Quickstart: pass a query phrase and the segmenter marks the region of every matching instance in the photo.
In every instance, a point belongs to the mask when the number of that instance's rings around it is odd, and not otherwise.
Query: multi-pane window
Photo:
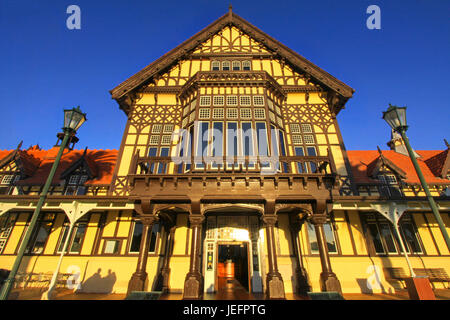
[[[402,196],[402,192],[400,189],[396,176],[394,174],[386,173],[382,173],[384,174],[379,174],[377,177],[380,182],[381,182],[380,191],[383,195],[390,197],[398,197]]]
[[[328,251],[331,254],[338,254],[338,249],[334,229],[331,222],[326,222],[328,223],[323,224],[323,228]],[[319,252],[317,237],[314,225],[308,222],[307,223],[307,231],[311,254],[318,254]]]
[[[2,253],[7,242],[17,217],[17,214],[6,213],[1,216],[0,217],[0,254]]]
[[[85,216],[78,221],[73,228],[72,233],[68,241],[67,252],[75,254],[79,254],[81,252],[81,248],[87,228],[88,222],[88,218]],[[67,218],[63,227],[62,236],[60,239],[57,252],[59,253],[62,252],[67,238],[70,226]]]
[[[27,252],[37,254],[43,253],[45,245],[50,234],[54,221],[56,214],[43,214],[40,220],[38,220],[34,233],[31,240],[28,245]]]
[[[230,69],[230,62],[228,61],[223,61],[222,64],[222,70],[227,71],[231,70]]]
[[[249,61],[243,61],[242,64],[242,69],[245,71],[251,70],[251,62]]]
[[[1,184],[6,185],[8,185],[13,181],[14,175],[4,175],[1,180]]]
[[[253,104],[256,106],[264,106],[264,97],[262,96],[253,96]]]
[[[169,125],[164,125],[163,133],[172,133],[174,130],[174,125],[172,124],[167,124]]]
[[[313,131],[312,132],[312,128],[311,124],[306,123],[302,123],[301,126],[303,133],[312,133]]]
[[[237,106],[238,104],[238,100],[237,96],[227,96],[227,106]]]
[[[210,106],[211,104],[211,97],[209,96],[200,96],[200,106]]]
[[[251,97],[249,96],[240,96],[240,105],[243,106],[250,106],[251,104]]]
[[[300,125],[298,124],[290,124],[291,133],[301,133],[300,129]]]
[[[199,119],[209,119],[210,117],[210,109],[208,108],[200,108],[199,111]]]
[[[169,145],[171,142],[171,135],[163,135],[161,138],[161,144],[164,145]]]
[[[241,119],[250,119],[252,118],[251,109],[249,108],[244,108],[240,109],[240,115]]]
[[[149,144],[152,145],[158,145],[159,143],[159,135],[151,135],[150,138]]]
[[[213,96],[213,105],[216,106],[223,106],[224,104],[224,100],[225,102],[224,96]]]
[[[238,117],[238,109],[236,108],[228,108],[227,111],[227,118],[230,119],[237,119]]]
[[[87,187],[85,185],[86,180],[87,182],[88,176],[85,170],[80,168],[81,169],[77,170],[70,175],[67,180],[67,184],[66,185],[64,194],[67,195],[82,195],[86,194]]]
[[[302,136],[300,135],[292,135],[292,138],[293,144],[303,144]]]
[[[239,71],[241,69],[241,65],[240,61],[233,61],[232,64],[232,70],[235,71]]]
[[[254,115],[255,119],[265,119],[265,109],[263,108],[255,108],[254,111]]]
[[[152,133],[161,133],[162,128],[162,124],[154,124],[152,127]]]
[[[220,70],[220,62],[218,61],[213,61],[211,65],[213,67],[211,67],[213,71],[217,71]]]
[[[305,135],[303,136],[305,144],[313,144],[315,143],[314,138],[314,136],[312,135]]]
[[[213,119],[223,119],[224,117],[224,109],[222,108],[214,108],[213,111]]]
[[[375,214],[366,214],[364,216],[365,226],[373,246],[373,248],[376,254],[401,254],[401,247],[398,239],[395,235],[395,231],[392,226],[392,224],[385,218]],[[407,251],[409,253],[413,252],[416,253],[423,253],[423,251],[419,239],[418,233],[410,218],[406,216],[401,219],[399,226],[400,233]]]
[[[129,253],[139,253],[143,230],[143,226],[141,222],[139,221],[135,221],[133,229],[133,233],[129,250]],[[147,252],[151,253],[154,253],[156,248],[156,242],[157,240],[160,227],[159,223],[155,223],[149,231],[148,237],[150,238],[149,251]]]

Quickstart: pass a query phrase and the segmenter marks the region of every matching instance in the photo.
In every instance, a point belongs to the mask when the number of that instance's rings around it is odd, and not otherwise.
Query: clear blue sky
[[[0,34],[2,42],[0,53],[0,102],[2,121],[0,128],[0,149],[13,149],[22,139],[25,147],[38,143],[43,148],[52,148],[62,125],[63,108],[80,105],[88,120],[79,131],[80,142],[76,148],[119,149],[126,118],[108,91],[227,12],[230,1],[206,0],[176,1],[123,1],[1,0],[0,5]],[[449,129],[450,73],[450,0],[371,1],[359,0],[278,1],[258,0],[254,1],[232,1],[234,12],[355,89],[355,94],[338,117],[347,150],[376,149],[377,144],[384,150],[390,134],[387,124],[380,117],[390,103],[408,107],[409,135],[414,149],[444,149],[443,137],[450,141]],[[66,7],[76,3],[81,9],[81,30],[67,30],[66,25]],[[371,3],[381,7],[381,30],[366,29],[366,9]]]

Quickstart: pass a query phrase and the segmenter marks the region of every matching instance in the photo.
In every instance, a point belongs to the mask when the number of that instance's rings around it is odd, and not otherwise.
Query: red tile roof
[[[26,150],[19,150],[19,154],[27,174],[32,174],[27,178],[16,183],[19,185],[43,185],[47,178],[58,151],[60,147],[54,147],[48,150],[42,150],[37,145]],[[87,185],[107,185],[111,183],[112,177],[118,154],[118,150],[87,150],[85,158],[94,176],[94,178],[86,182]],[[66,149],[62,156],[51,185],[59,185],[62,181],[61,174],[75,162],[83,156],[85,150],[68,150]],[[13,150],[0,150],[0,161],[15,151]]]
[[[373,164],[380,155],[377,150],[360,150],[356,151],[347,151],[350,164],[354,178],[356,183],[377,183],[378,181],[369,177],[368,172],[368,167],[373,166]],[[384,157],[388,159],[394,164],[406,173],[406,178],[404,181],[408,183],[420,183],[420,182],[410,158],[407,156],[396,152],[392,150],[384,150],[382,153]],[[422,157],[417,159],[422,172],[427,183],[434,184],[432,183],[440,184],[445,183],[450,185],[450,180],[441,178],[435,175],[428,165],[429,160],[444,152],[441,150],[429,150],[419,151],[415,151]],[[435,159],[434,161],[439,161]]]

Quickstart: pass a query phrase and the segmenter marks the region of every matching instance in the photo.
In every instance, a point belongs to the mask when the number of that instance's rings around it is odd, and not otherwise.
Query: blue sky
[[[111,89],[227,12],[230,1],[204,0],[178,1],[127,1],[41,0],[37,1],[1,0],[0,5],[0,35],[3,43],[0,52],[0,105],[3,120],[0,129],[0,149],[13,149],[22,139],[25,147],[38,143],[43,149],[52,147],[62,126],[64,108],[80,105],[89,120],[79,130],[77,148],[119,149],[127,117],[108,93]],[[333,1],[277,1],[260,0],[256,1],[231,1],[234,12],[356,90],[355,95],[337,117],[347,150],[386,149],[390,134],[388,126],[380,117],[390,103],[408,107],[409,137],[415,149],[444,149],[443,137],[450,141],[449,129],[450,73],[450,0],[370,1],[359,0]],[[66,7],[76,3],[81,9],[81,30],[66,29]],[[381,30],[366,29],[367,7],[374,4],[381,8]]]

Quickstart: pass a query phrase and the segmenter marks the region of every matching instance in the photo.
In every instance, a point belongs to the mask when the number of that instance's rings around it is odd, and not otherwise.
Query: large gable
[[[201,55],[213,55],[225,52],[232,54],[245,54],[270,55],[279,58],[292,67],[294,71],[307,74],[311,80],[331,90],[345,101],[352,96],[354,90],[295,52],[263,32],[231,11],[205,28],[128,79],[110,91],[112,98],[122,104],[135,89],[150,83],[155,76],[160,76],[164,73],[168,72],[190,56]]]

